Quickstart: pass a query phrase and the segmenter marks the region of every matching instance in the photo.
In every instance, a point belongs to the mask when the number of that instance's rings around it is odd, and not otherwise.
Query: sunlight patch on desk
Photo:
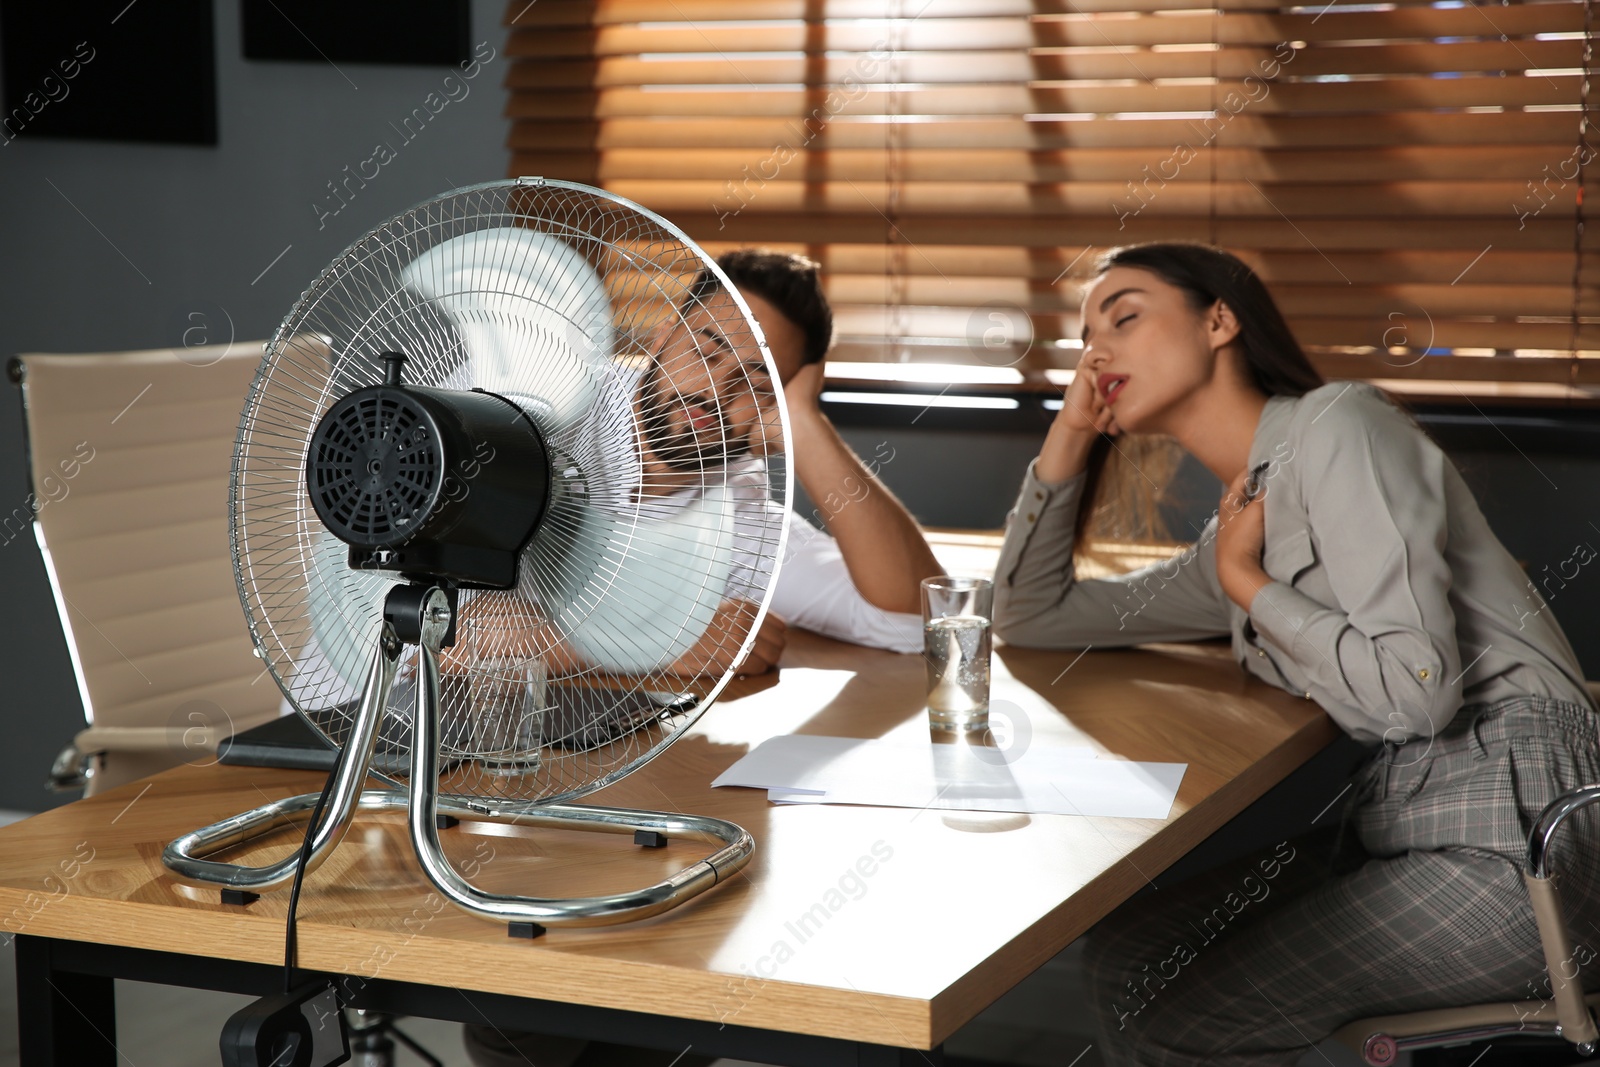
[[[780,670],[782,685],[738,698],[722,697],[697,723],[693,730],[715,744],[743,744],[753,746],[775,735],[793,733],[835,700],[856,675],[856,671],[785,667]],[[795,700],[795,693],[805,693],[805,700]]]

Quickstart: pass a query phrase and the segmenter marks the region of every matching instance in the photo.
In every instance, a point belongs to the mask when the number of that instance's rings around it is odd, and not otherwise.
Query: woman
[[[1107,1063],[1293,1065],[1310,1046],[1354,1017],[1549,995],[1536,930],[1520,874],[1530,822],[1562,790],[1600,781],[1600,726],[1574,653],[1532,584],[1493,534],[1453,465],[1409,418],[1366,384],[1321,382],[1258,278],[1235,256],[1199,245],[1149,244],[1110,252],[1084,296],[1082,363],[1019,496],[996,572],[994,631],[1012,644],[1050,649],[1231,636],[1234,656],[1249,673],[1317,702],[1349,734],[1377,750],[1352,792],[1354,830],[1366,854],[1336,878],[1308,844],[1281,846],[1273,858],[1131,903],[1095,930],[1086,955]],[[1171,435],[1227,486],[1218,513],[1195,545],[1170,561],[1117,579],[1075,581],[1072,549],[1087,517],[1086,484],[1098,480],[1093,454],[1126,433]],[[1557,844],[1575,938],[1599,944],[1600,844],[1584,818]],[[1252,880],[1271,889],[1247,908],[1220,908]]]

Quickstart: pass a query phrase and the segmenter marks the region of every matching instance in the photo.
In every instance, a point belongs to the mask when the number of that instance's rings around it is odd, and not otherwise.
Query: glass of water
[[[468,677],[470,710],[470,749],[482,769],[493,775],[510,776],[534,773],[540,766],[543,717],[546,709],[547,671],[541,657],[514,655],[518,626],[498,617],[464,619],[465,635],[474,656]]]
[[[924,629],[924,655],[927,667],[929,723],[933,729],[956,731],[986,730],[989,716],[991,632],[993,584],[989,579],[969,577],[933,577],[921,582]]]

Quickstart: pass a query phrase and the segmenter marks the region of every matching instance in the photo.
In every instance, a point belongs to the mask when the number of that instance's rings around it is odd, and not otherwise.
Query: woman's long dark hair
[[[1238,340],[1251,381],[1268,396],[1300,396],[1325,383],[1323,376],[1309,360],[1263,282],[1248,265],[1230,253],[1205,245],[1183,242],[1154,242],[1111,249],[1097,261],[1095,278],[1118,266],[1144,269],[1183,291],[1190,307],[1201,313],[1220,301],[1229,306],[1240,325]],[[1084,545],[1090,533],[1151,538],[1161,534],[1154,491],[1144,492],[1139,482],[1149,485],[1149,478],[1119,478],[1113,458],[1128,447],[1122,444],[1114,453],[1110,437],[1101,436],[1090,451],[1083,500],[1076,523],[1077,545]],[[1138,499],[1128,502],[1130,487]]]

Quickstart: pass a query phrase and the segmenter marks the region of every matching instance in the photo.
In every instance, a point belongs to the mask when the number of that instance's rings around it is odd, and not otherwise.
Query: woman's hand
[[[1115,436],[1121,432],[1110,407],[1106,405],[1095,384],[1096,374],[1080,362],[1080,367],[1064,394],[1062,407],[1053,421],[1035,467],[1035,475],[1040,481],[1048,483],[1063,481],[1085,470],[1089,451],[1097,437],[1103,434]]]
[[[1219,582],[1228,598],[1248,612],[1257,591],[1272,580],[1261,565],[1264,542],[1264,487],[1257,499],[1249,499],[1244,491],[1251,472],[1247,466],[1224,491],[1218,509],[1218,530],[1215,550]]]

